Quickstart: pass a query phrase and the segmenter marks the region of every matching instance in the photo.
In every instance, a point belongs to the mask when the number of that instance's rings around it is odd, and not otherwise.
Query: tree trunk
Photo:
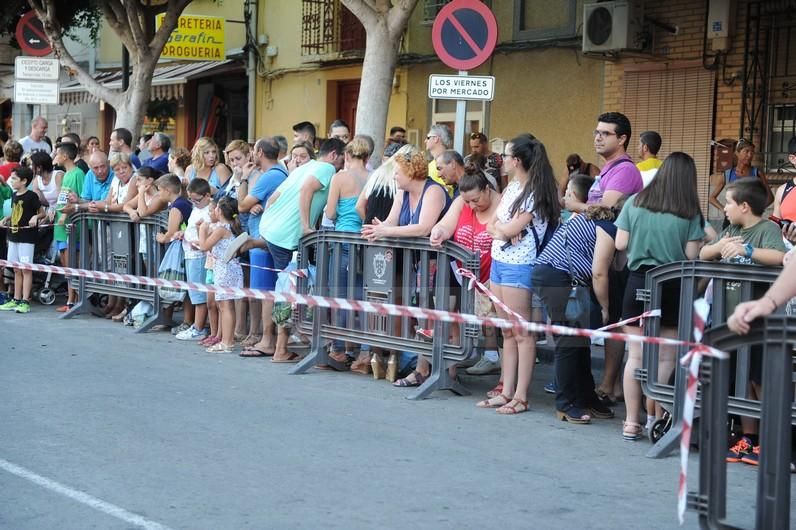
[[[130,81],[130,86],[127,91],[122,93],[118,107],[114,107],[116,113],[115,128],[125,128],[133,132],[134,136],[140,132],[146,113],[148,103],[150,99],[150,90],[133,89],[135,87],[150,87],[154,72],[154,64],[142,64],[134,66]]]
[[[391,36],[387,27],[386,20],[380,19],[378,24],[367,29],[366,50],[362,70],[362,76],[357,108],[356,129],[357,133],[370,135],[374,139],[375,147],[371,162],[374,167],[380,165],[384,145],[387,117],[392,91],[399,44],[402,34]]]

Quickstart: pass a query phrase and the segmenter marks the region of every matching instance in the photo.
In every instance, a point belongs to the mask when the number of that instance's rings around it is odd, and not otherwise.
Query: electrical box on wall
[[[707,37],[711,42],[711,49],[715,51],[726,51],[729,49],[733,20],[733,0],[710,0],[709,3],[707,23]]]

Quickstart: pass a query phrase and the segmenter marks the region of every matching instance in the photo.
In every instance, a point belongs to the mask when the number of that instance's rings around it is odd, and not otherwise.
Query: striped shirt
[[[595,221],[587,219],[585,215],[581,214],[573,217],[564,225],[563,224],[558,228],[541,254],[536,261],[536,265],[546,264],[558,270],[569,272],[567,252],[564,242],[566,233],[571,255],[573,273],[576,279],[587,282],[591,281],[594,250],[596,239],[596,230],[598,226],[607,232],[614,239],[617,230],[613,223],[606,221]]]

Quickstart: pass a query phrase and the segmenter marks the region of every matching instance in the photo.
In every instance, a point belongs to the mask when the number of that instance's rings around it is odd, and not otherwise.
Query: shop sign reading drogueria
[[[161,58],[166,58],[188,60],[215,61],[221,61],[225,59],[225,45],[224,40],[225,22],[224,18],[195,15],[182,15],[164,47]],[[159,14],[156,19],[158,28],[162,23],[165,14]]]

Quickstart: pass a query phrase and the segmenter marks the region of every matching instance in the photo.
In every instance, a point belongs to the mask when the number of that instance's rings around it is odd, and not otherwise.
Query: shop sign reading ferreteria
[[[182,15],[164,47],[161,58],[208,61],[221,61],[226,58],[224,38],[225,24],[224,18],[195,15]],[[158,28],[162,23],[165,14],[159,14],[156,19]]]

